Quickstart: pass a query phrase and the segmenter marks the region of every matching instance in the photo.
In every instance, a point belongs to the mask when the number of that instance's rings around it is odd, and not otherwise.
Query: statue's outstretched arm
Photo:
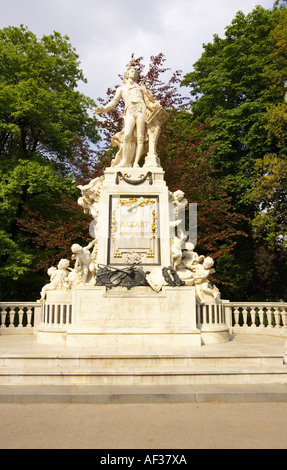
[[[100,106],[94,109],[94,113],[97,114],[103,114],[108,112],[112,109],[116,107],[122,97],[121,90],[121,88],[118,88],[114,97],[106,106]]]

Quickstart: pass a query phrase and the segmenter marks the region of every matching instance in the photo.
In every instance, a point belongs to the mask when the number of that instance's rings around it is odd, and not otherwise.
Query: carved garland
[[[147,172],[147,174],[141,178],[142,179],[136,180],[128,179],[126,175],[124,175],[120,172],[117,172],[115,183],[118,185],[119,184],[119,180],[122,179],[127,183],[133,185],[139,185],[146,181],[147,178],[149,178],[149,184],[152,185],[153,183],[152,177],[152,173],[151,172]]]

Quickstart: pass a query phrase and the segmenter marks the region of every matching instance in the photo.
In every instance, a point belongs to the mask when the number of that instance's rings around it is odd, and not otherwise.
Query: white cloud
[[[202,53],[202,44],[212,41],[213,34],[224,35],[224,28],[230,24],[239,9],[248,14],[259,3],[265,8],[272,8],[274,0],[204,0],[47,0],[11,0],[3,2],[1,10],[0,28],[10,25],[18,26],[22,23],[38,36],[51,33],[55,30],[68,35],[80,58],[81,66],[88,81],[88,85],[82,85],[81,90],[95,99],[99,96],[104,96],[107,88],[119,83],[118,74],[122,74],[133,52],[136,57],[143,56],[147,64],[150,56],[163,52],[167,60],[165,65],[173,70],[180,69],[186,74]]]

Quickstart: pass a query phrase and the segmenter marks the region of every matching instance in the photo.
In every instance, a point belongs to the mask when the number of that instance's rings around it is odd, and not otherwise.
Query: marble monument
[[[166,184],[157,149],[157,143],[161,128],[169,116],[144,83],[138,83],[138,74],[135,66],[129,65],[125,73],[123,83],[117,90],[114,98],[104,107],[96,107],[95,114],[107,113],[123,100],[125,105],[123,129],[112,138],[112,145],[117,146],[118,150],[110,166],[105,169],[104,174],[79,187],[82,194],[78,201],[84,212],[91,216],[90,232],[91,240],[87,247],[73,244],[71,248],[71,260],[60,260],[58,266],[49,268],[50,282],[42,288],[40,301],[44,303],[48,311],[58,304],[69,305],[72,322],[57,336],[42,322],[38,329],[38,341],[46,342],[61,341],[68,345],[90,345],[98,351],[119,352],[131,350],[138,354],[166,352],[170,350],[180,353],[203,344],[203,330],[198,317],[198,307],[204,305],[220,305],[220,291],[209,283],[209,277],[214,271],[214,260],[198,254],[187,232],[182,228],[181,217],[188,205],[183,190],[170,192]],[[229,331],[225,324],[214,329],[216,339],[210,342],[229,341]],[[208,332],[213,333],[212,325],[208,325]]]

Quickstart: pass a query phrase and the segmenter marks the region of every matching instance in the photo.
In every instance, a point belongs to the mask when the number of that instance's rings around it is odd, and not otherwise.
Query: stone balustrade
[[[287,303],[283,302],[230,302],[225,304],[230,311],[232,333],[265,334],[283,336],[287,336]]]
[[[287,336],[287,303],[281,302],[231,302],[223,300],[221,303],[205,304],[197,303],[196,312],[197,317],[196,320],[197,325],[200,330],[228,327],[231,333],[238,334],[242,333],[247,334],[261,334],[283,336]],[[56,304],[46,303],[42,304],[38,302],[0,302],[0,334],[34,334],[39,326],[49,329],[63,331],[68,326],[72,324],[72,306],[70,302]]]
[[[218,303],[206,304],[208,303],[201,304],[197,301],[197,326],[200,328],[209,326],[214,325],[229,325],[229,317],[227,317],[226,312],[225,303]]]
[[[57,328],[61,329],[65,329],[67,326],[72,324],[72,306],[70,303],[66,304],[61,303],[53,304],[46,302],[43,306],[42,318],[41,327],[51,328],[55,329]]]
[[[42,308],[42,304],[38,302],[0,302],[0,334],[34,334],[37,327],[41,321]]]
[[[200,329],[211,328],[219,328],[224,325],[229,326],[231,333],[263,334],[281,336],[287,336],[287,303],[281,302],[231,302],[223,300],[221,304],[197,304],[197,324]]]

